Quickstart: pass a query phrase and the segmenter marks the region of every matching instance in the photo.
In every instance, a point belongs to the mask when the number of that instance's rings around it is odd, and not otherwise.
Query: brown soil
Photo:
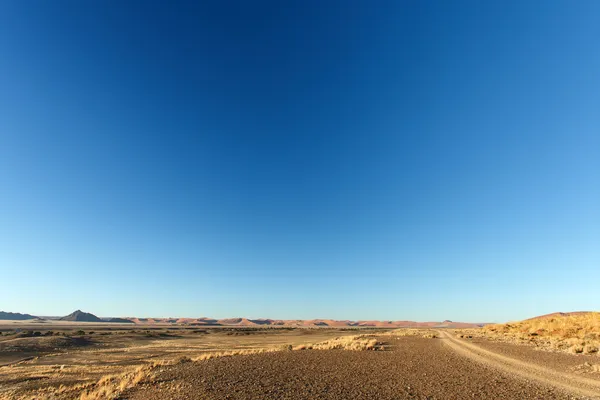
[[[161,399],[284,399],[288,400],[299,399],[471,399],[569,399],[585,397],[574,397],[559,389],[531,380],[523,379],[513,373],[482,364],[462,355],[446,344],[445,339],[424,339],[417,336],[390,340],[387,351],[355,351],[329,350],[287,351],[275,353],[212,359],[204,362],[188,363],[162,368],[154,378],[144,381],[123,397],[130,399],[146,400]]]

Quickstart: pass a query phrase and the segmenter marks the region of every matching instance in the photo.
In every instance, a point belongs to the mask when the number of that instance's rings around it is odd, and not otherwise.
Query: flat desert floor
[[[572,354],[540,351],[524,345],[494,341],[455,330],[416,330],[249,328],[207,328],[118,326],[110,324],[89,325],[81,324],[46,325],[37,332],[15,331],[15,325],[0,325],[3,334],[0,341],[0,399],[11,399],[261,399],[600,399],[600,357],[596,354]]]

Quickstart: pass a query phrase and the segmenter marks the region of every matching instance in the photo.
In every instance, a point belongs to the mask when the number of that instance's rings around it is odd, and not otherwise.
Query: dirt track
[[[537,371],[536,375],[523,365],[502,365],[507,361],[485,353],[470,354],[475,350],[456,340],[445,336],[441,339],[427,339],[412,337],[392,340],[388,351],[356,351],[317,350],[286,352],[222,358],[196,363],[187,363],[162,370],[153,382],[140,385],[124,397],[139,400],[170,399],[407,399],[547,399],[600,398],[600,389],[594,390],[593,381],[585,383],[592,386],[584,387],[581,383],[569,384],[568,378],[555,382],[551,371]]]
[[[477,362],[487,364],[506,373],[526,379],[537,381],[566,391],[577,395],[592,397],[596,396],[600,397],[600,381],[570,374],[565,374],[541,365],[512,358],[484,349],[467,341],[458,339],[446,332],[441,331],[440,335],[445,340],[445,344],[449,346],[459,353]]]

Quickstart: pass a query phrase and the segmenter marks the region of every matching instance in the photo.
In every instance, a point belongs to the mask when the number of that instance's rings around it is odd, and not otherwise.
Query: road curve
[[[529,380],[538,382],[570,393],[595,399],[600,399],[600,381],[568,373],[556,371],[539,365],[525,362],[492,352],[467,341],[458,339],[450,333],[443,331],[439,331],[440,336],[445,344],[459,354],[474,361],[479,362],[500,370],[508,374],[514,375]]]

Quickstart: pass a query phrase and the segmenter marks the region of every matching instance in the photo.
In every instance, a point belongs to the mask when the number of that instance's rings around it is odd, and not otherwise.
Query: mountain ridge
[[[22,320],[37,319],[38,317],[28,314],[17,313],[0,311],[0,320]]]

